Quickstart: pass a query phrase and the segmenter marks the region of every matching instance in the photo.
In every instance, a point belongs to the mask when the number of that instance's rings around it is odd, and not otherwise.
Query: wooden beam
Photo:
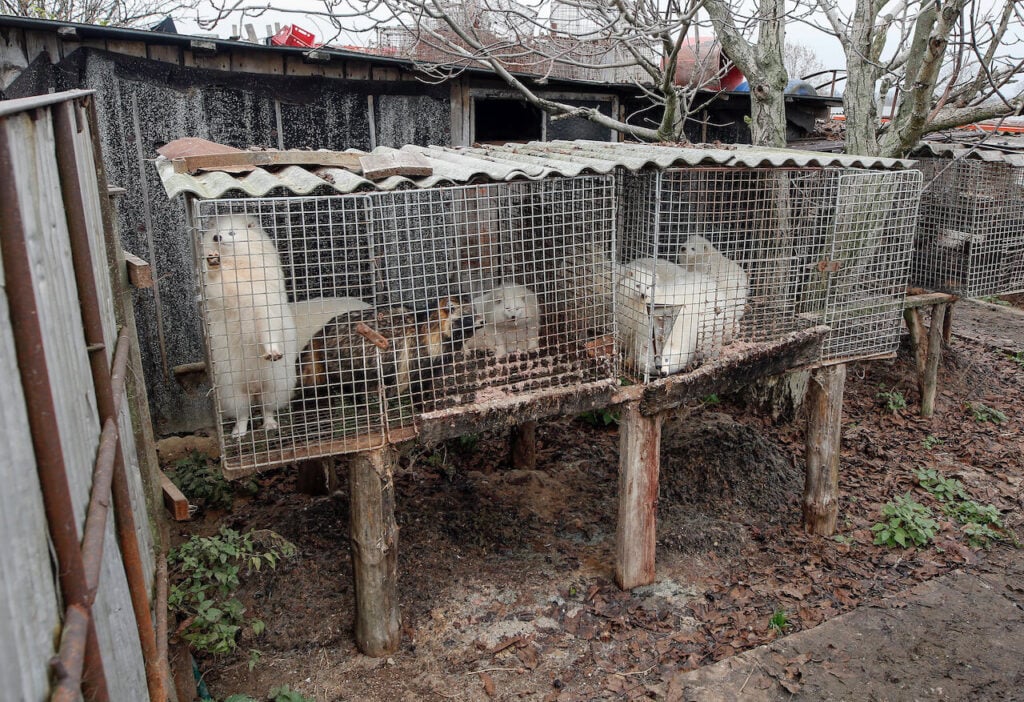
[[[190,519],[190,512],[188,500],[175,484],[171,481],[163,471],[160,471],[160,481],[163,497],[164,504],[170,514],[171,518],[176,521],[185,521]]]
[[[350,532],[355,590],[355,637],[358,649],[365,655],[379,657],[393,652],[399,647],[401,635],[397,591],[397,541],[398,529],[394,514],[394,471],[397,464],[397,452],[392,445],[361,453],[354,456],[349,468],[350,490]]]
[[[225,168],[299,165],[343,168],[356,173],[362,173],[359,154],[331,151],[287,150],[267,150],[263,151],[241,151],[225,153],[213,153],[176,157],[171,160],[175,173],[195,173],[201,170],[219,170]]]
[[[662,415],[648,416],[641,412],[639,403],[632,402],[623,407],[620,425],[619,485],[618,490],[619,501],[616,540],[615,579],[620,588],[627,590],[653,582],[655,574],[656,519]]]
[[[154,279],[152,269],[149,263],[138,256],[127,251],[123,251],[128,274],[128,280],[133,287],[140,289],[152,288],[154,285]]]
[[[790,369],[811,364],[819,359],[822,340],[831,329],[826,326],[818,326],[792,333],[779,341],[756,345],[704,364],[692,372],[677,375],[643,386],[640,408],[644,414],[653,415],[675,407],[689,400],[701,398],[711,393],[720,393],[734,391],[760,378],[778,374]]]
[[[806,532],[829,537],[835,532],[838,516],[838,475],[841,441],[842,404],[846,374],[845,363],[816,369],[812,373],[807,395],[808,417],[806,440],[806,474],[803,501],[803,521]]]
[[[923,294],[909,295],[904,299],[904,308],[908,309],[929,306],[941,303],[948,303],[955,302],[959,299],[957,296],[945,293],[921,293]]]

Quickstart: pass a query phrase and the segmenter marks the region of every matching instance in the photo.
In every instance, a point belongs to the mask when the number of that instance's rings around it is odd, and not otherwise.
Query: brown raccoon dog
[[[367,310],[354,311],[336,316],[315,334],[299,356],[298,365],[300,392],[305,399],[322,395],[322,389],[338,390],[362,404],[383,387],[386,398],[408,393],[412,380],[420,375],[419,371],[433,359],[458,350],[465,335],[462,329],[463,305],[451,298],[442,298],[433,308],[419,316],[403,307],[394,307],[379,311]]]

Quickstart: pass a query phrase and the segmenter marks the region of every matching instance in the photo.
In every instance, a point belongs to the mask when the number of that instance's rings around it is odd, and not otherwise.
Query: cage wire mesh
[[[614,326],[610,294],[615,231],[614,179],[610,176],[582,177],[337,196],[221,199],[196,202],[194,210],[201,304],[225,469],[252,470],[301,459],[362,450],[383,445],[424,415],[502,399],[524,392],[615,380]]]
[[[816,324],[827,324],[832,330],[824,339],[820,360],[836,362],[890,355],[898,348],[921,188],[921,174],[917,171],[886,172],[830,169],[795,181],[798,206],[795,225],[805,230],[799,239],[808,245],[799,254],[801,261],[801,316]]]
[[[786,169],[690,168],[622,175],[618,282],[616,286],[616,310],[623,367],[636,380],[644,381],[688,369],[728,353],[741,353],[752,345],[776,339],[806,324],[797,316],[796,231],[789,223],[792,209],[791,181],[795,173]]]
[[[1024,290],[1024,169],[1017,169],[1006,163],[964,159],[923,158],[919,160],[919,167],[925,178],[913,257],[911,282],[915,286],[970,298]]]
[[[624,370],[643,382],[693,367],[726,354],[741,354],[757,344],[778,340],[786,334],[817,324],[829,324],[833,330],[825,339],[821,360],[848,359],[890,353],[898,340],[921,177],[915,172],[875,172],[852,169],[722,168],[695,168],[620,175],[621,214],[616,312]]]

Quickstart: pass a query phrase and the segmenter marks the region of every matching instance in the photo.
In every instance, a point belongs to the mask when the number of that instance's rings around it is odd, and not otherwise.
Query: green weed
[[[618,424],[620,420],[620,413],[607,408],[588,411],[579,414],[579,420],[596,427],[605,427]]]
[[[968,403],[968,409],[970,410],[975,421],[980,422],[991,422],[999,424],[1004,423],[1008,420],[1007,415],[999,410],[979,402],[977,403]]]
[[[169,591],[168,606],[182,621],[189,621],[181,636],[196,650],[211,653],[226,653],[235,650],[237,635],[247,622],[258,636],[265,626],[261,620],[244,620],[245,607],[234,595],[241,583],[240,576],[261,570],[264,565],[274,569],[281,559],[295,555],[295,546],[273,532],[263,532],[270,543],[259,549],[254,542],[252,533],[243,534],[223,526],[217,535],[209,537],[194,536],[169,554],[168,562],[172,569],[174,582]]]
[[[968,499],[968,495],[962,482],[953,478],[948,478],[935,469],[919,469],[915,471],[915,476],[919,484],[926,490],[942,502],[948,502]]]
[[[933,435],[930,434],[922,440],[922,444],[924,448],[930,450],[936,446],[944,444],[944,440],[941,439]]]
[[[876,398],[882,401],[884,407],[891,413],[895,413],[907,407],[907,403],[905,398],[902,393],[894,389],[887,391],[882,391],[876,394]]]
[[[769,621],[769,628],[774,630],[781,634],[790,626],[787,614],[783,609],[776,609]]]
[[[927,507],[917,502],[908,493],[884,505],[881,511],[886,520],[870,527],[874,535],[874,544],[892,547],[899,546],[905,548],[912,544],[922,546],[930,542],[938,531],[938,523],[934,520],[932,511]]]

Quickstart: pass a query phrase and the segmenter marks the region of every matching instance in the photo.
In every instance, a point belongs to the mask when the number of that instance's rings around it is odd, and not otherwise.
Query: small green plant
[[[790,626],[787,614],[783,609],[776,609],[769,621],[769,628],[774,630],[781,634]]]
[[[720,404],[721,400],[717,394],[710,394],[701,400],[702,404],[709,406]]]
[[[905,398],[902,393],[897,390],[893,389],[888,391],[881,391],[876,395],[877,399],[881,400],[885,408],[891,413],[895,413],[907,407],[907,403]]]
[[[173,567],[174,581],[169,593],[168,606],[186,623],[181,636],[197,650],[212,653],[226,653],[235,650],[238,633],[247,622],[244,618],[245,608],[234,595],[241,583],[240,576],[255,571],[260,571],[264,565],[275,568],[280,559],[294,555],[295,549],[292,544],[273,532],[261,532],[261,541],[268,541],[262,548],[258,548],[251,533],[243,534],[223,526],[217,535],[209,537],[194,536],[169,554],[168,563]],[[258,636],[265,626],[261,620],[249,620],[249,624]]]
[[[924,448],[929,450],[937,446],[945,443],[944,440],[930,434],[922,440],[922,444]]]
[[[957,504],[949,505],[943,510],[962,524],[972,523],[1002,527],[1001,512],[993,505],[983,505],[971,500],[966,500]]]
[[[1004,539],[1003,534],[997,531],[987,524],[982,524],[974,522],[970,522],[963,525],[963,532],[967,540],[969,545],[975,548],[988,548],[992,542]]]
[[[188,457],[176,461],[169,473],[170,478],[192,504],[204,509],[230,509],[234,499],[234,487],[223,476],[218,468],[199,452],[193,451]],[[251,481],[244,486],[254,491],[255,483]]]
[[[932,511],[927,507],[917,502],[907,493],[884,505],[881,511],[886,520],[870,527],[874,535],[874,544],[892,547],[899,546],[905,548],[912,544],[922,546],[930,542],[938,531],[938,523],[934,520]]]
[[[1015,363],[1024,370],[1024,351],[1019,351],[1012,354],[1007,354],[1008,358]]]
[[[953,478],[948,478],[935,469],[919,469],[914,472],[915,476],[921,486],[939,500],[947,503],[959,500],[966,500],[968,495],[962,482]]]
[[[989,407],[981,402],[976,403],[969,403],[968,407],[975,421],[980,422],[991,422],[1000,424],[1005,423],[1008,419],[1007,415],[999,410]]]
[[[460,449],[465,452],[470,453],[474,451],[478,444],[480,439],[480,434],[470,433],[472,434],[466,434],[458,437],[458,444]]]
[[[999,297],[994,295],[990,295],[986,296],[983,296],[978,299],[988,303],[1003,306],[1011,306],[1010,302]]]
[[[602,409],[587,411],[580,414],[579,419],[590,425],[597,427],[605,427],[618,424],[620,420],[620,413],[607,408]]]

